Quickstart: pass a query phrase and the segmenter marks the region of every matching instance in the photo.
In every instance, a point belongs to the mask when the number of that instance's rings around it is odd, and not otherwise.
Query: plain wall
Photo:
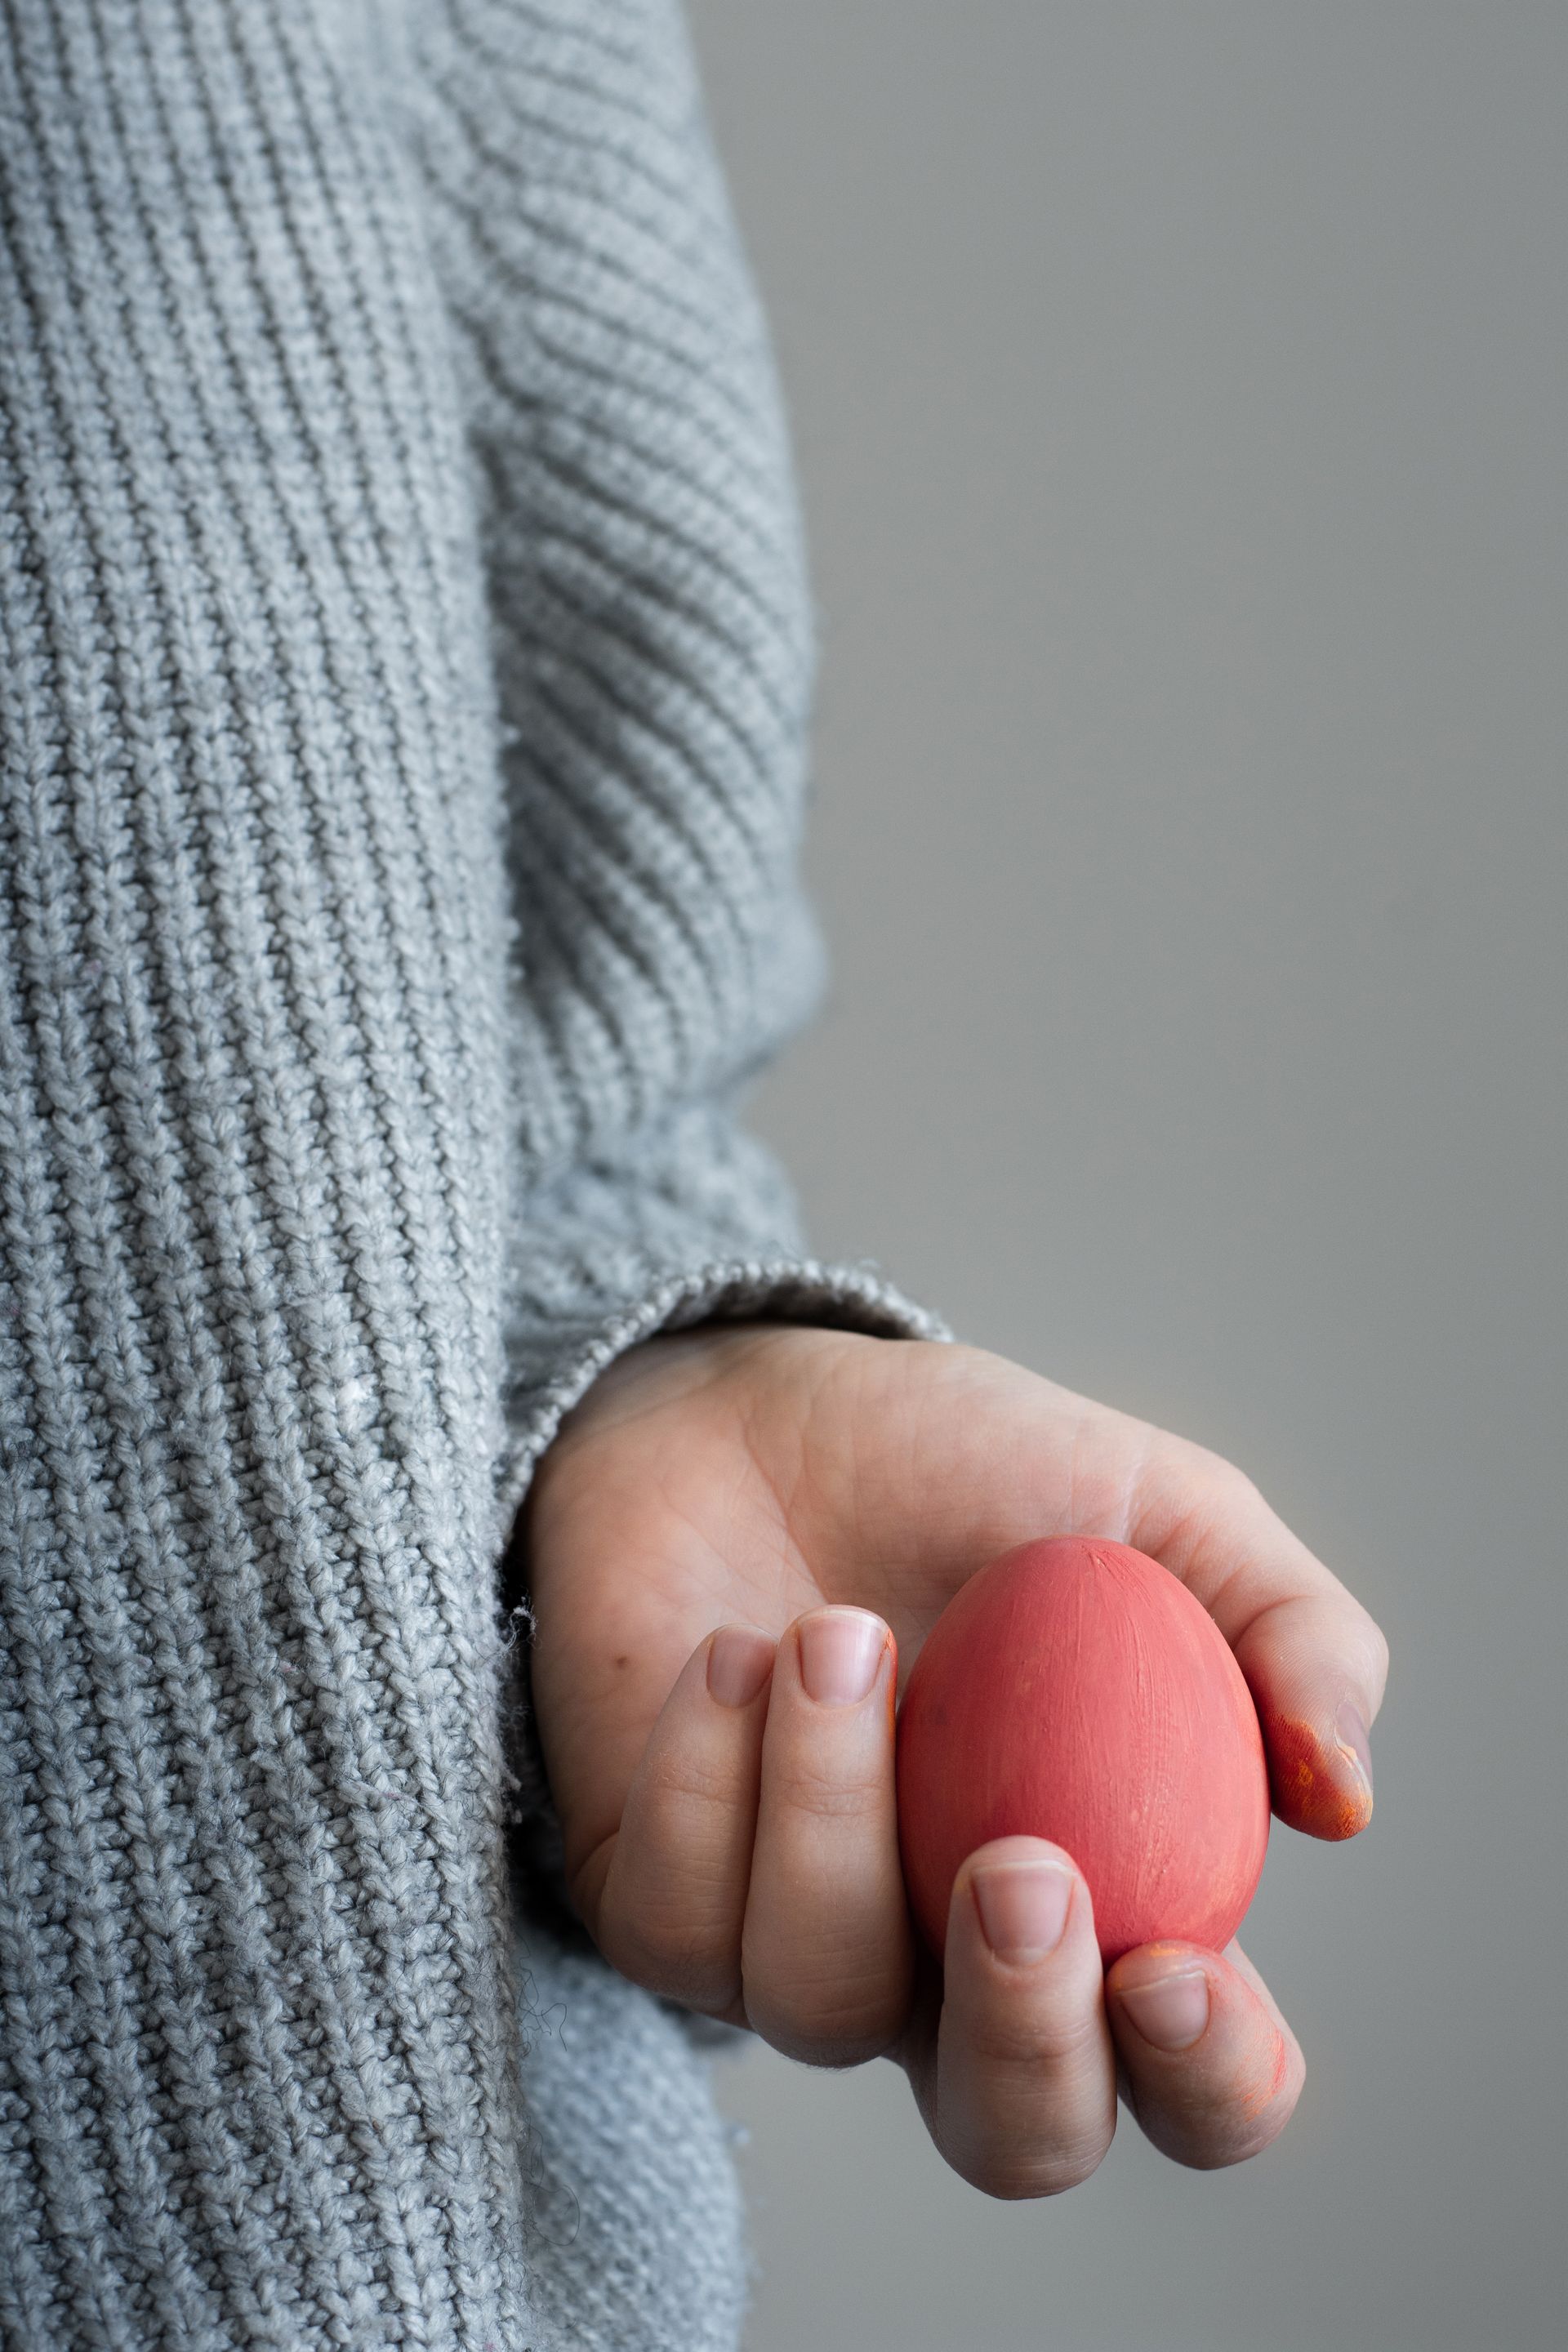
[[[1177,0],[699,0],[692,16],[736,205],[771,313],[794,431],[823,629],[812,870],[837,965],[827,1013],[758,1097],[756,1122],[788,1159],[819,1250],[873,1257],[971,1339],[1229,1453],[1384,1624],[1394,1663],[1374,1742],[1377,1817],[1347,1849],[1276,1832],[1245,1937],[1304,2043],[1308,2088],[1284,2139],[1249,2165],[1199,2176],[1158,2157],[1128,2117],[1092,2181],[1050,2203],[997,2206],[945,2172],[893,2067],[829,2078],[759,2052],[724,2066],[722,2097],[743,2122],[761,2279],[750,2351],[1331,2352],[1529,2352],[1563,2341],[1563,1908],[1564,1008],[1568,15],[1559,5],[1177,5]]]

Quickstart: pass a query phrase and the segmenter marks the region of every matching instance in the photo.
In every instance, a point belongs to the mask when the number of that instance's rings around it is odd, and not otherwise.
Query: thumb
[[[1233,1650],[1258,1711],[1268,1762],[1272,1807],[1286,1825],[1326,1840],[1344,1840],[1365,1827],[1373,1808],[1369,1731],[1382,1700],[1388,1671],[1388,1645],[1378,1624],[1349,1591],[1279,1518],[1249,1479],[1221,1457],[1163,1433],[1141,1476],[1129,1539],[1178,1574],[1209,1612]]]
[[[1373,1801],[1370,1731],[1387,1675],[1379,1631],[1352,1601],[1346,1609],[1330,1596],[1309,1593],[1286,1597],[1266,1607],[1233,1641],[1234,1652],[1255,1700],[1264,1729],[1273,1809],[1288,1825],[1329,1841],[1343,1840],[1359,1832],[1371,1818]]]

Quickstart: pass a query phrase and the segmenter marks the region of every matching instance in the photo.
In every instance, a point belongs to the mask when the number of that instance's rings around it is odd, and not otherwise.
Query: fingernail
[[[1210,2000],[1206,1972],[1200,1968],[1183,1969],[1142,1984],[1121,1989],[1118,1997],[1142,2037],[1157,2049],[1173,2053],[1190,2046],[1203,2034],[1208,2021]]]
[[[714,1635],[708,1655],[707,1684],[710,1695],[720,1703],[731,1707],[746,1706],[758,1696],[768,1677],[775,1654],[775,1644],[759,1633],[740,1626],[721,1628]]]
[[[802,1622],[799,1633],[802,1678],[808,1695],[818,1703],[837,1706],[856,1704],[865,1699],[873,1686],[887,1642],[887,1629],[879,1619],[863,1611],[849,1609],[826,1610]]]
[[[1043,1958],[1061,1941],[1072,1895],[1072,1874],[1061,1864],[1042,1860],[988,1865],[973,1873],[973,1882],[978,1912],[987,1944],[996,1957],[1013,1965],[1026,1965]]]
[[[1336,1732],[1342,1749],[1352,1756],[1365,1782],[1369,1798],[1373,1790],[1368,1729],[1363,1717],[1352,1701],[1347,1699],[1340,1706],[1335,1720]]]

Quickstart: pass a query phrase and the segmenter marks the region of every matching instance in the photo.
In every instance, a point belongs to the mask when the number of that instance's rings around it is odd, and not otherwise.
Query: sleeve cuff
[[[510,1526],[542,1454],[567,1412],[581,1401],[597,1376],[629,1348],[661,1332],[684,1329],[708,1321],[764,1319],[826,1327],[882,1338],[951,1340],[953,1334],[940,1318],[912,1303],[869,1262],[844,1265],[782,1255],[769,1257],[714,1260],[687,1273],[665,1273],[639,1297],[574,1334],[550,1377],[513,1403],[498,1491],[503,1526]]]

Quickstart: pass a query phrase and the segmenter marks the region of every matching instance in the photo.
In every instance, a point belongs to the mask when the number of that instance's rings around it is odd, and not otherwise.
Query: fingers
[[[929,2127],[942,2156],[963,2177],[992,2196],[1012,2199],[1053,2195],[1081,2181],[1098,2167],[1112,2140],[1116,2120],[1114,2054],[1101,1998],[1101,1969],[1088,1886],[1063,1849],[1038,1839],[1016,1836],[994,1841],[967,1859],[952,1886],[944,1962],[944,1998],[935,2045],[905,2061]]]
[[[1131,2105],[1146,2137],[1173,2160],[1199,2169],[1228,2166],[1257,2154],[1282,2131],[1300,2096],[1306,2071],[1299,2045],[1257,1971],[1233,1940],[1224,1956],[1183,1943],[1152,1944],[1121,1957],[1106,1978],[1105,2001]]]
[[[1144,2135],[1173,2160],[1195,2168],[1223,2168],[1257,2154],[1282,2131],[1299,2100],[1305,2072],[1300,2047],[1258,1974],[1234,1941],[1223,1955],[1184,1943],[1151,1944],[1121,1957],[1102,1981],[1089,1889],[1064,1850],[1038,1839],[999,1839],[969,1858],[955,1881],[950,1914],[941,2024],[906,2052],[905,2063],[933,2138],[945,2159],[979,2189],[1002,2199],[1053,2195],[1085,2179],[1100,2162],[1114,2135],[1118,2080]]]
[[[698,1647],[665,1703],[627,1795],[619,1829],[592,1853],[573,1880],[573,1897],[604,1954],[621,1972],[650,1990],[710,2015],[742,2018],[741,1935],[750,1874],[768,1688],[775,1660],[773,1640],[751,1629],[725,1626]]]
[[[1128,1539],[1180,1574],[1230,1643],[1257,1705],[1268,1752],[1273,1809],[1291,1828],[1334,1841],[1356,1834],[1372,1817],[1373,1791],[1368,1731],[1381,1703],[1388,1670],[1388,1645],[1377,1623],[1331,1572],[1279,1520],[1250,1481],[1220,1456],[1160,1432],[1150,1447],[1139,1475]]]
[[[910,2003],[913,1953],[898,1850],[893,1765],[894,1642],[883,1620],[860,1609],[826,1608],[797,1621],[778,1643],[738,1626],[721,1629],[693,1654],[662,1709],[624,1805],[620,1825],[574,1874],[573,1897],[607,1959],[637,1983],[686,2006],[750,2025],[785,2053],[816,2063],[848,2064],[883,2051],[903,2027]]]
[[[1305,2074],[1299,2047],[1258,1973],[1233,1942],[1224,1956],[1184,1944],[1151,1945],[1121,1957],[1103,1984],[1089,1888],[1064,1850],[1030,1837],[997,1840],[967,1859],[952,1888],[944,1971],[912,2024],[913,1955],[898,1860],[892,1776],[893,1642],[885,1623],[867,1612],[831,1608],[798,1622],[777,1646],[750,1629],[723,1628],[693,1654],[660,1716],[616,1832],[580,1869],[573,1891],[605,1956],[633,1979],[691,2008],[753,2025],[778,2048],[812,2063],[849,2063],[898,2043],[934,2140],[949,2164],[987,2194],[1012,2199],[1056,2194],[1093,2172],[1114,2136],[1118,2081],[1148,2138],[1176,2161],[1203,2169],[1235,2163],[1271,2142],[1291,2114]]]
[[[788,2054],[817,2063],[851,2064],[885,2050],[904,2024],[910,2001],[914,1958],[897,1839],[893,1733],[896,1650],[889,1628],[868,1611],[837,1607],[816,1612],[793,1626],[778,1646],[763,1745],[761,1796],[743,1936],[746,2015],[769,2042]]]

